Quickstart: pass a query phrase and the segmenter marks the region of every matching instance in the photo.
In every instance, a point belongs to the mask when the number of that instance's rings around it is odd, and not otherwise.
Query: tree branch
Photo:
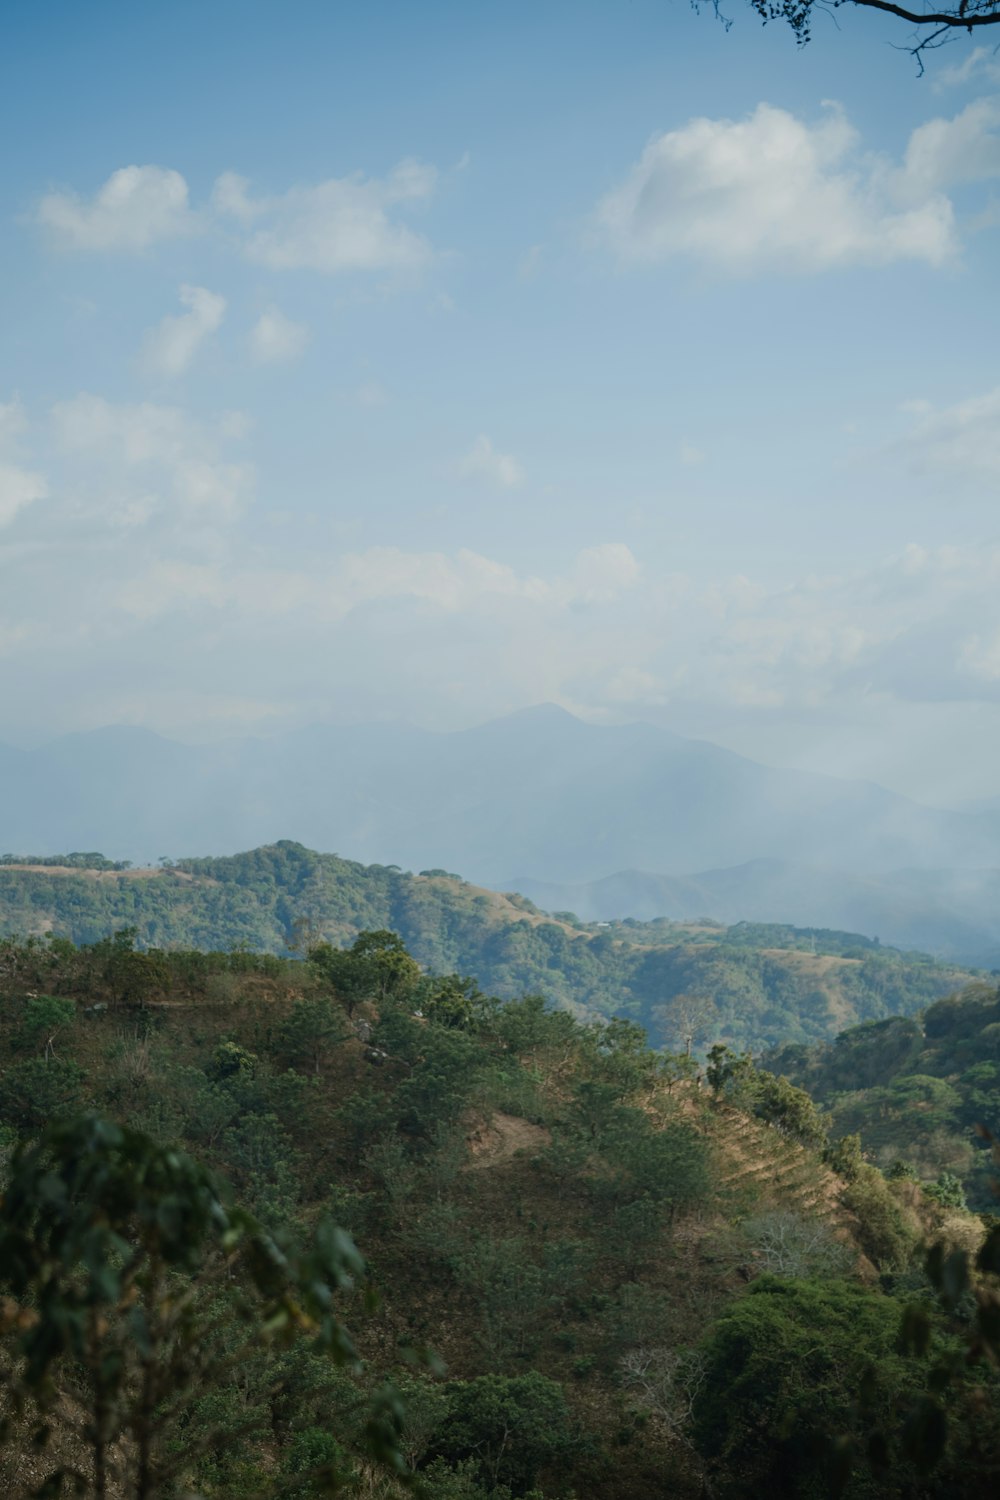
[[[886,12],[920,27],[931,26],[969,31],[1000,23],[1000,0],[976,0],[970,5],[960,5],[949,11],[935,12],[914,11],[888,0],[839,0],[840,5],[845,3]]]

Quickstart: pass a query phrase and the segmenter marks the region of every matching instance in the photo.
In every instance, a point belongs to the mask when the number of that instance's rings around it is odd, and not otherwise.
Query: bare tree
[[[712,997],[696,993],[683,993],[672,997],[657,1007],[657,1018],[665,1034],[675,1045],[675,1050],[681,1050],[690,1058],[694,1044],[705,1037],[717,1017],[716,1005]]]
[[[791,1211],[778,1210],[747,1219],[741,1228],[759,1270],[773,1275],[798,1277],[819,1275],[832,1276],[849,1274],[855,1260],[848,1248],[837,1240],[831,1228],[821,1220]]]
[[[620,1361],[621,1378],[633,1394],[634,1404],[647,1411],[668,1440],[688,1442],[686,1434],[690,1425],[697,1396],[707,1376],[707,1362],[703,1352],[696,1350],[677,1350],[665,1347],[638,1347],[627,1352]]]

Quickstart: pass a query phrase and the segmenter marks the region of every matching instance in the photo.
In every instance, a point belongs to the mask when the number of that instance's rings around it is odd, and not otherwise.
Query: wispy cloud
[[[63,503],[98,532],[102,526],[135,528],[155,519],[182,533],[190,527],[229,521],[242,509],[253,489],[254,471],[246,461],[230,458],[228,449],[245,436],[246,424],[239,414],[231,413],[214,420],[197,420],[178,407],[152,403],[114,404],[95,394],[84,392],[52,408],[51,430],[58,452],[72,461],[73,483]]]
[[[512,455],[502,453],[497,450],[488,436],[480,433],[467,453],[457,462],[456,471],[461,479],[483,481],[496,487],[506,489],[516,488],[523,483],[525,476],[522,467]]]
[[[227,306],[225,297],[198,286],[182,285],[179,292],[179,301],[189,310],[185,313],[166,317],[146,336],[140,362],[147,373],[170,378],[179,376],[187,369],[205,340],[221,326]]]
[[[240,230],[243,251],[251,260],[275,270],[307,269],[324,273],[412,269],[426,264],[434,254],[428,240],[400,220],[398,213],[431,197],[438,175],[434,167],[411,160],[402,161],[385,179],[367,178],[360,173],[307,186],[297,186],[280,195],[252,197],[248,180],[233,173],[224,173],[215,184],[213,203],[216,213]]]
[[[933,84],[936,93],[948,88],[962,86],[973,81],[982,80],[992,82],[1000,80],[1000,59],[995,48],[979,46],[974,48],[964,57],[962,62],[943,69],[935,78]]]
[[[984,394],[968,398],[945,408],[935,409],[929,402],[909,403],[909,410],[917,419],[909,433],[894,446],[894,452],[903,458],[909,467],[920,472],[934,470],[956,480],[994,486],[1000,483],[1000,386]]]
[[[27,430],[28,424],[24,407],[18,397],[9,402],[0,404],[0,527],[5,527],[24,509],[47,496],[49,487],[44,476],[36,471],[24,468],[19,461],[20,440]]]
[[[306,325],[295,322],[287,317],[276,307],[272,306],[263,312],[251,331],[250,338],[250,349],[253,360],[259,364],[292,362],[302,355],[310,341],[310,330]]]

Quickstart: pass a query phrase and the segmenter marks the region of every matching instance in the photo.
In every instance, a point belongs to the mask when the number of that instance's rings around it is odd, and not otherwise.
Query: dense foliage
[[[368,1497],[401,1494],[393,1463],[410,1468],[431,1500],[690,1495],[818,1494],[838,1474],[852,1496],[921,1494],[975,1497],[998,1468],[995,1384],[980,1364],[957,1366],[929,1392],[931,1361],[959,1355],[973,1338],[976,1307],[967,1276],[953,1305],[937,1310],[920,1245],[936,1237],[975,1254],[982,1224],[827,1142],[825,1123],[804,1091],[719,1044],[704,1075],[684,1053],[651,1053],[639,1028],[623,1018],[586,1024],[530,995],[502,1004],[459,975],[427,976],[390,929],[372,929],[344,949],[315,941],[305,956],[140,951],[126,931],[79,950],[63,939],[8,941],[0,953],[0,1138],[12,1157],[0,1233],[3,1353],[24,1409],[7,1405],[4,1493],[25,1497],[58,1468],[97,1494],[92,1439],[101,1432],[109,1500],[174,1500],[183,1490],[219,1500],[340,1493]],[[895,1338],[917,1298],[928,1336],[900,1353]],[[31,1444],[40,1419],[51,1434],[45,1446]]]
[[[994,984],[979,982],[911,1017],[895,1017],[849,1029],[828,1044],[815,1047],[786,1046],[773,1053],[769,1062],[803,1086],[830,1111],[836,1136],[860,1135],[865,1151],[886,1171],[898,1177],[915,1176],[942,1204],[962,1207],[966,1201],[983,1211],[997,1206],[989,1137],[1000,1132],[1000,996]]]
[[[397,931],[420,964],[436,973],[476,974],[482,986],[507,999],[534,990],[583,1017],[625,1016],[644,1026],[654,1045],[699,1049],[717,1040],[738,1048],[824,1040],[857,1021],[910,1013],[958,988],[970,976],[918,954],[903,954],[853,934],[742,923],[728,929],[704,923],[578,924],[569,912],[550,919],[520,895],[502,896],[467,884],[442,870],[414,876],[388,866],[364,866],[285,842],[234,857],[182,861],[158,871],[110,872],[98,867],[57,871],[0,868],[0,932],[55,933],[79,943],[96,943],[120,927],[135,927],[140,948],[228,950],[239,946],[274,953],[300,952],[322,940],[337,948],[369,928]]]
[[[0,867],[55,868],[60,869],[117,872],[128,871],[131,867],[131,862],[124,860],[112,860],[98,852],[74,852],[64,855],[30,855],[6,853],[0,855]]]

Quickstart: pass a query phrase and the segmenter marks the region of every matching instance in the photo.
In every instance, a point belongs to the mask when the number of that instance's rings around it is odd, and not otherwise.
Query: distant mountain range
[[[659,875],[631,870],[582,885],[562,885],[521,878],[516,888],[545,910],[571,913],[589,923],[633,917],[646,922],[662,916],[677,921],[706,916],[725,923],[785,921],[800,928],[820,926],[858,932],[905,949],[920,949],[944,959],[989,969],[1000,967],[1000,870],[899,870],[883,876],[859,877],[785,861],[765,859],[685,877]]]
[[[892,942],[977,958],[1000,947],[1000,920],[993,920],[1000,874],[1000,810],[972,814],[929,809],[873,784],[764,766],[707,742],[690,740],[649,725],[593,726],[553,706],[540,706],[465,732],[433,733],[406,726],[317,727],[270,738],[188,747],[140,729],[118,727],[68,736],[29,752],[0,746],[0,850],[39,855],[84,848],[139,862],[200,852],[218,854],[290,838],[370,863],[446,868],[491,888],[518,886],[541,903],[604,915],[697,914],[851,927]]]

